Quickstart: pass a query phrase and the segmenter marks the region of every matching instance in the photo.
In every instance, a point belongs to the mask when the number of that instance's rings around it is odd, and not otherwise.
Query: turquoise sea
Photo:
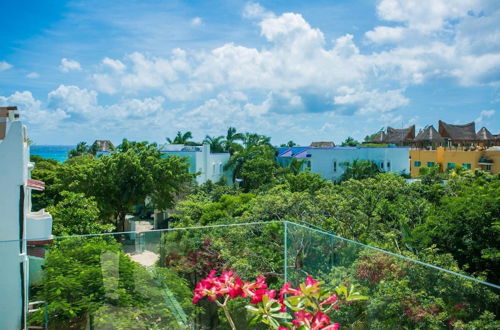
[[[75,148],[75,146],[59,145],[30,145],[30,154],[39,156],[45,158],[53,159],[63,163],[67,159],[68,153],[71,149]]]

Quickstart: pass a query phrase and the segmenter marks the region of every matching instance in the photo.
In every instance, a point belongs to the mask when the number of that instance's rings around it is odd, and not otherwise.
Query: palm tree
[[[192,133],[189,131],[183,133],[180,131],[178,131],[177,134],[173,140],[169,138],[166,138],[167,142],[171,144],[186,144],[193,143],[188,140],[191,140],[193,138]]]
[[[85,154],[89,152],[89,148],[87,145],[87,143],[82,141],[77,144],[75,149],[71,149],[68,154],[68,158],[71,158]]]
[[[213,152],[220,153],[225,152],[224,139],[223,141],[224,137],[225,136],[211,137],[208,135],[206,135],[205,140],[204,138],[203,143],[209,143],[211,152]]]
[[[243,145],[247,148],[254,146],[260,146],[267,145],[271,146],[270,141],[270,137],[265,136],[254,133],[245,133],[243,140]]]
[[[236,142],[237,141],[243,141],[244,137],[245,136],[241,133],[237,133],[237,129],[233,127],[229,127],[227,133],[225,140],[223,143],[225,151],[229,152],[232,156],[236,151],[241,151],[241,145]]]

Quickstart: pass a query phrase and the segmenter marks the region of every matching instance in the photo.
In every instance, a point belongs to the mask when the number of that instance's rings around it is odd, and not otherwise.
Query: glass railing
[[[287,222],[257,222],[241,224],[170,229],[164,230],[56,238],[45,246],[29,247],[23,285],[20,281],[19,260],[16,269],[4,263],[1,270],[4,280],[2,292],[13,297],[2,296],[3,305],[13,308],[22,303],[21,290],[25,285],[30,312],[26,315],[29,326],[53,329],[230,329],[223,314],[213,303],[205,299],[194,305],[192,301],[194,286],[213,269],[220,271],[231,269],[243,279],[251,280],[260,275],[264,275],[271,288],[279,289],[285,281],[298,285],[308,275],[325,282],[325,286],[333,288],[339,285],[354,289],[369,298],[365,301],[346,304],[331,313],[331,318],[346,328],[361,329],[430,328],[467,327],[480,329],[482,324],[494,325],[500,303],[498,286],[435,266],[430,260],[416,261],[406,256],[394,254],[338,237],[330,233],[305,225]],[[238,329],[263,329],[258,326],[248,326],[249,316],[244,308],[246,300],[239,298],[230,302],[229,309]],[[0,242],[2,255],[14,253],[20,242]],[[3,329],[14,316],[0,309],[0,324]],[[436,253],[435,264],[444,263]]]

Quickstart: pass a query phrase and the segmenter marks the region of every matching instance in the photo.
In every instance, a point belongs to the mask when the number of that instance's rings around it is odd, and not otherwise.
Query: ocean
[[[30,154],[39,156],[45,158],[52,159],[56,160],[60,162],[64,162],[68,157],[68,153],[70,150],[75,148],[75,146],[57,145],[30,145]]]

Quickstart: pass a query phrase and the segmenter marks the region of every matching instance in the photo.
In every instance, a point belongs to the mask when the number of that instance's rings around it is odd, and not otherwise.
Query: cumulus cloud
[[[12,65],[5,61],[0,61],[0,72],[3,71],[7,70],[13,67],[12,66]]]
[[[59,66],[59,70],[62,72],[66,73],[72,71],[80,71],[82,70],[81,66],[79,62],[75,60],[71,60],[66,58],[64,58],[61,60],[61,64]]]
[[[35,126],[42,127],[45,129],[53,129],[58,127],[63,120],[69,117],[67,113],[60,109],[52,111],[42,108],[42,102],[34,98],[31,92],[27,91],[21,92],[17,91],[9,96],[0,96],[0,105],[5,106],[17,106],[21,115],[21,119],[26,121],[26,122]]]
[[[486,119],[492,117],[495,113],[497,111],[493,110],[482,110],[478,118],[475,119],[475,122],[479,124],[480,123],[484,121]]]

